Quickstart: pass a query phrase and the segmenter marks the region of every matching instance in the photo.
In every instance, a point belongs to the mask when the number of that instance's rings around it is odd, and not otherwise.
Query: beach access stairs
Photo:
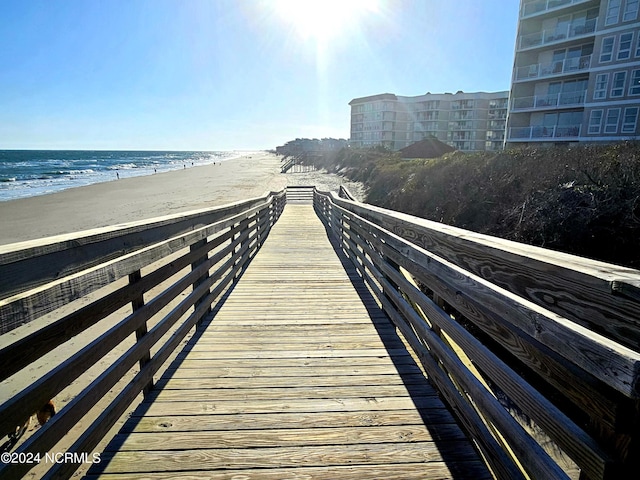
[[[20,478],[30,473],[45,478],[70,478],[80,467],[89,479],[179,478],[474,479],[635,479],[640,465],[640,271],[491,237],[358,202],[342,187],[339,193],[319,191],[313,187],[289,187],[285,190],[228,205],[0,247],[0,429],[8,435],[52,398],[58,412],[42,427],[32,429],[2,456],[0,478]]]

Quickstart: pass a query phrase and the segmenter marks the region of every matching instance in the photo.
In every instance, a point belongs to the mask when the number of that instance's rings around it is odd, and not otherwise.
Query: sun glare
[[[343,35],[361,19],[366,13],[377,13],[379,3],[375,0],[277,0],[274,4],[277,13],[286,22],[291,24],[302,38],[306,39],[311,38],[320,42],[324,42]]]

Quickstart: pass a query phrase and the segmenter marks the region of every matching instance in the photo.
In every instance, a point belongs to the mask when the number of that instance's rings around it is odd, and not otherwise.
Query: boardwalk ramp
[[[0,247],[0,435],[4,435],[0,478],[69,478],[81,472],[95,479],[276,479],[343,478],[348,479],[477,478],[526,479],[636,480],[640,460],[640,271],[471,232],[358,202],[342,187],[338,193],[292,187],[241,202]],[[52,399],[57,407],[55,416],[21,436],[21,427]]]
[[[190,341],[156,386],[103,453],[103,462],[90,472],[90,478],[177,478],[183,474],[195,478],[204,470],[207,478],[279,479],[286,478],[366,479],[491,478],[479,457],[433,389],[354,269],[336,252],[311,205],[286,205],[285,210],[261,249],[205,328]]]

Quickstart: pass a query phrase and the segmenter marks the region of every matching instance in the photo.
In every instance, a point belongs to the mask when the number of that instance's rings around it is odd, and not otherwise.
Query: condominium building
[[[508,91],[491,93],[482,92],[470,93],[463,92],[436,94],[428,93],[420,96],[406,97],[388,93],[353,99],[349,104],[351,108],[351,145],[356,147],[382,145],[398,150],[418,141],[428,138],[435,138],[462,151],[497,150],[503,148],[507,113]]]
[[[521,0],[510,99],[506,145],[547,143],[558,144],[570,142],[606,142],[634,138],[639,134],[638,121],[640,106],[640,41],[639,0]]]

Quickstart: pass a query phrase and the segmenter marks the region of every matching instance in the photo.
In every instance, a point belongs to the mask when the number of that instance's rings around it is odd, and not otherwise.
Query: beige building
[[[351,145],[356,147],[384,145],[394,150],[398,150],[423,139],[433,137],[460,150],[467,151],[496,150],[503,148],[507,113],[508,91],[491,93],[482,92],[470,93],[463,92],[438,94],[428,93],[422,96],[406,97],[388,93],[354,99],[349,104],[351,108]]]
[[[529,143],[606,142],[635,138],[639,135],[638,118],[640,107],[640,31],[639,12],[640,0],[521,0],[510,101],[506,145]]]

